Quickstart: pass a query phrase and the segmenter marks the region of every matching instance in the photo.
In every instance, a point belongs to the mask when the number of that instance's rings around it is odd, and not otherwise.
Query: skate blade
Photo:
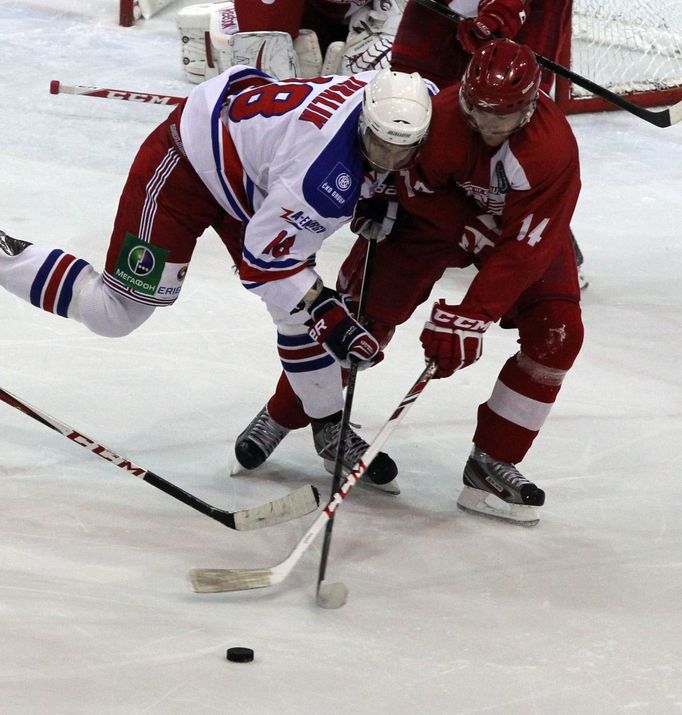
[[[527,527],[535,526],[539,521],[538,506],[511,504],[486,491],[465,486],[457,499],[457,507],[466,512],[487,517],[500,521],[505,521]]]

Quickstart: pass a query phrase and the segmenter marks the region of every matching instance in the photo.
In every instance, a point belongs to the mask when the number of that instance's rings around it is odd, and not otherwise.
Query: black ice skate
[[[10,256],[15,256],[21,253],[24,249],[33,244],[10,237],[5,231],[0,230],[0,250]]]
[[[533,526],[539,522],[538,508],[544,504],[545,498],[544,491],[525,478],[513,464],[496,460],[474,446],[465,467],[463,477],[464,487],[459,496],[457,504],[462,510],[518,523],[527,526]]]
[[[290,430],[281,426],[270,416],[266,405],[238,437],[235,446],[235,456],[242,467],[249,470],[254,469],[266,461]]]
[[[319,456],[323,458],[326,470],[333,475],[335,466],[337,447],[341,424],[341,412],[324,420],[311,420],[315,447]],[[379,452],[359,481],[396,496],[400,491],[396,478],[398,470],[394,461],[385,452]],[[343,476],[347,476],[369,447],[367,443],[349,427],[346,433],[346,443],[343,452]]]

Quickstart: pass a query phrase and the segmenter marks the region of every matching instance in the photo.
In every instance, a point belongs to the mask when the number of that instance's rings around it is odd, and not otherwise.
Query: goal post
[[[682,0],[573,0],[570,36],[564,41],[559,63],[632,102],[644,107],[668,105],[682,100]],[[618,108],[565,79],[557,77],[555,93],[556,101],[566,113],[579,113]]]
[[[134,0],[119,0],[119,25],[126,27],[130,27],[135,24]]]

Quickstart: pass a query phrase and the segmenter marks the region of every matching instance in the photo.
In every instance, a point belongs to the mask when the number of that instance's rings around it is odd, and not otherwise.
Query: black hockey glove
[[[345,368],[350,367],[351,358],[357,361],[360,369],[375,365],[384,358],[378,341],[353,317],[345,303],[336,291],[323,286],[320,293],[308,308],[312,320],[307,323],[309,336],[321,345]]]
[[[390,236],[397,217],[399,205],[397,201],[390,201],[380,197],[373,197],[368,199],[360,199],[356,205],[350,227],[353,232],[369,240],[381,241]]]

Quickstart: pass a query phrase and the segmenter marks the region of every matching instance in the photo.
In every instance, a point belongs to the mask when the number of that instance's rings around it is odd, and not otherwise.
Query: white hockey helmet
[[[431,98],[420,74],[396,72],[386,68],[379,71],[365,87],[361,114],[359,120],[359,130],[363,155],[375,169],[382,171],[393,171],[407,167],[416,156],[418,148],[426,138],[431,117]]]

